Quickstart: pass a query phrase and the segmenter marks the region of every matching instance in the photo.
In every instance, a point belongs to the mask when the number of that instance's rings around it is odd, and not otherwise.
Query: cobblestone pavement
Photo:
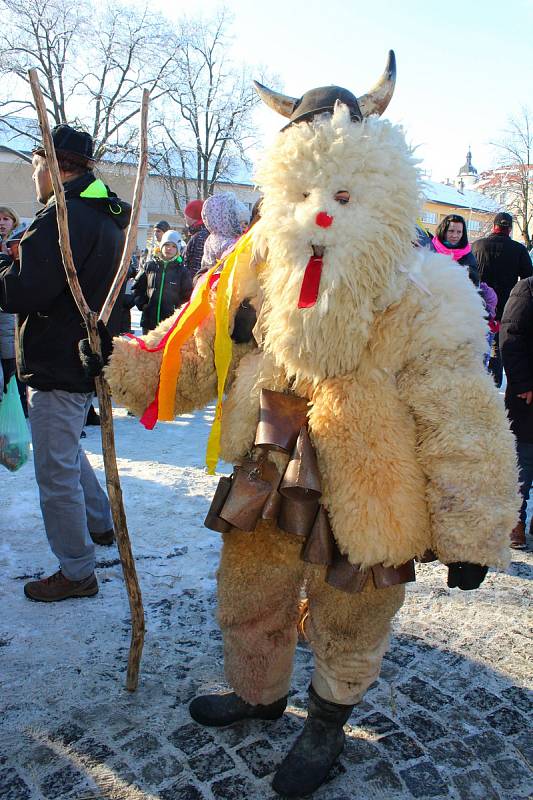
[[[313,657],[305,644],[298,645],[290,704],[282,719],[273,723],[251,721],[223,730],[207,730],[190,721],[186,707],[196,693],[223,689],[221,640],[214,615],[215,593],[182,586],[163,595],[161,589],[145,597],[148,625],[140,688],[134,695],[124,691],[124,669],[129,637],[129,619],[118,620],[109,637],[115,642],[104,653],[87,620],[86,657],[76,665],[62,662],[69,645],[67,632],[57,633],[57,663],[48,663],[47,680],[37,680],[31,697],[7,697],[0,734],[0,797],[4,800],[231,800],[275,797],[270,787],[272,773],[302,724]],[[473,594],[445,588],[445,571],[441,566],[423,565],[395,624],[395,634],[379,680],[348,721],[346,750],[328,783],[315,794],[316,800],[405,800],[412,798],[453,798],[457,800],[514,800],[531,796],[533,749],[531,698],[525,688],[531,672],[528,631],[528,582],[533,575],[533,559],[530,553],[516,554],[509,575],[490,574],[482,591]],[[38,648],[30,664],[21,662],[17,669],[41,675]],[[101,614],[103,590],[97,599],[84,601],[93,614]],[[9,654],[9,641],[0,640],[0,657],[4,663]]]

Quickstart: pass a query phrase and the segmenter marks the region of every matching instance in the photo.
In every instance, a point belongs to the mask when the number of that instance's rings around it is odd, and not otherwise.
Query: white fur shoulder
[[[412,337],[411,346],[411,356],[430,352],[436,349],[452,350],[467,343],[478,351],[481,359],[486,349],[487,324],[483,302],[478,291],[469,278],[467,269],[455,263],[451,258],[423,249],[416,249],[409,265],[399,268],[408,280],[402,300],[411,319],[410,332]]]

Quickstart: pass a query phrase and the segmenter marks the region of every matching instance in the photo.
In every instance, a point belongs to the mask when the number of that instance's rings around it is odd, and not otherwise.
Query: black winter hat
[[[170,225],[167,221],[163,220],[161,220],[154,225],[154,229],[158,229],[164,232],[164,233],[170,230]]]
[[[56,154],[63,153],[80,161],[80,163],[88,163],[92,161],[93,153],[93,140],[89,133],[75,129],[66,124],[61,124],[54,127],[52,131],[52,138]],[[45,156],[44,147],[41,145],[33,151],[36,155]]]
[[[511,228],[513,224],[513,218],[509,213],[505,212],[500,212],[495,215],[493,222],[493,226],[503,227],[507,227]]]

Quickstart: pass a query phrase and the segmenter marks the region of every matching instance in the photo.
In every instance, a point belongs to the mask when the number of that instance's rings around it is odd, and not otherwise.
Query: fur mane
[[[406,283],[399,266],[411,257],[414,222],[421,202],[415,161],[400,129],[378,118],[352,123],[346,106],[338,106],[333,115],[315,118],[314,122],[295,125],[280,134],[259,172],[258,179],[264,198],[256,248],[268,253],[266,267],[258,275],[264,299],[259,324],[263,347],[290,376],[315,381],[348,373],[357,366],[375,315],[382,305],[382,295],[392,296]],[[323,270],[317,303],[309,309],[299,309],[297,304],[303,277],[313,244],[324,247]],[[327,229],[317,226],[315,218],[321,210],[334,217],[333,224]],[[341,189],[350,192],[350,203],[341,206],[334,198]]]

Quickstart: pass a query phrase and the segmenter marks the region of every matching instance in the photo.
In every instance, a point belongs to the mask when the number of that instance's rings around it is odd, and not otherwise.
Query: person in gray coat
[[[2,398],[2,394],[6,391],[10,379],[16,370],[15,353],[15,315],[10,313],[0,312],[0,403]]]

